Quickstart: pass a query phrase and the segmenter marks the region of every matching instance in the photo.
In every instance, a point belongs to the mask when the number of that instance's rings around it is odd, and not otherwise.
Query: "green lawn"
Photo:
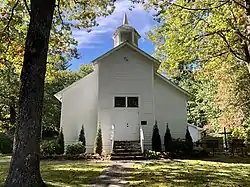
[[[12,156],[4,155],[0,154],[0,162],[6,162],[10,161],[11,157]]]
[[[107,166],[107,164],[103,163],[96,163],[83,161],[79,162],[75,161],[59,162],[42,162],[41,165],[41,173],[44,180],[50,187],[77,187],[86,185],[90,181],[97,177]],[[9,165],[10,164],[0,164],[0,187],[4,181],[6,177]]]
[[[182,160],[180,161],[153,161],[152,163],[142,164],[138,163],[134,165],[134,170],[131,174],[127,179],[130,183],[129,187],[130,186],[152,186],[157,187],[161,186],[196,187],[202,186],[203,187],[207,186],[233,187],[237,187],[250,186],[250,164],[243,164],[227,163],[207,161],[189,160]]]

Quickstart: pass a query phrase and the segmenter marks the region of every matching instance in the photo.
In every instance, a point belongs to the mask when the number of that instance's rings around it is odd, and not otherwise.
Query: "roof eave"
[[[170,84],[180,91],[186,95],[186,96],[191,97],[191,94],[185,90],[174,83],[173,82],[162,75],[156,72],[155,73],[156,75]]]

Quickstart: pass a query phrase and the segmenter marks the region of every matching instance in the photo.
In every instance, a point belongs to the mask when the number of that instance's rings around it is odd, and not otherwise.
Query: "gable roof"
[[[187,125],[196,129],[199,131],[204,131],[204,129],[193,124],[187,123]]]
[[[158,69],[160,65],[160,62],[156,59],[139,48],[133,45],[128,42],[123,42],[123,43],[110,50],[104,54],[97,58],[92,61],[91,63],[96,64],[102,59],[108,56],[114,52],[125,46],[127,46],[136,51],[140,54],[147,58],[153,62],[156,69]],[[187,96],[190,96],[190,94],[185,90],[180,87],[164,76],[156,72],[155,71],[155,75],[162,79],[164,81],[171,85],[180,91]],[[67,87],[63,89],[54,95],[60,102],[61,100],[62,93],[69,89],[80,82],[87,77],[93,73],[92,71],[91,73],[77,81],[73,83]]]
[[[164,81],[176,88],[178,90],[185,94],[185,95],[190,96],[191,96],[190,93],[189,93],[185,90],[179,86],[177,85],[173,82],[164,76],[156,72],[155,71],[155,75],[162,79]]]
[[[55,94],[53,95],[60,101],[62,101],[62,95],[65,91],[78,84],[84,79],[88,78],[89,76],[93,75],[93,73],[94,71],[90,73],[82,78],[81,78],[78,80],[74,82],[68,86],[64,88]]]
[[[153,62],[154,62],[154,65],[158,68],[160,66],[160,62],[150,55],[145,52],[139,48],[133,45],[128,42],[124,42],[119,45],[115,47],[109,51],[97,58],[92,61],[92,63],[96,64],[99,61],[108,56],[114,52],[125,46],[127,46],[134,50],[143,56],[147,58]]]

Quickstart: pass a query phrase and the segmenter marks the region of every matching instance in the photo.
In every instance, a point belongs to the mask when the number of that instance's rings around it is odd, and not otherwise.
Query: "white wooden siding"
[[[152,73],[153,65],[151,61],[136,52],[125,46],[103,59],[99,63],[99,89],[98,98],[99,104],[98,121],[100,121],[103,129],[103,138],[105,146],[110,147],[111,145],[110,136],[111,130],[111,126],[114,122],[113,114],[114,114],[113,110],[117,110],[113,105],[113,97],[116,95],[136,95],[140,96],[140,106],[138,110],[139,114],[139,119],[138,124],[142,120],[148,120],[148,126],[151,126],[153,122],[153,100],[152,83],[153,85]],[[116,126],[115,128],[120,128]]]
[[[93,146],[96,132],[97,122],[97,88],[98,84],[97,80],[98,74],[97,68],[96,70],[82,79],[69,89],[64,92],[62,97],[61,120],[61,126],[63,129],[65,141],[66,145],[76,142],[78,139],[82,124],[84,124],[86,141],[86,146],[87,152],[93,152]]]
[[[154,101],[155,105],[155,119],[157,120],[160,133],[162,142],[163,145],[164,141],[164,136],[166,129],[166,123],[168,123],[171,133],[172,137],[175,138],[184,138],[187,125],[187,115],[186,106],[187,96],[174,87],[169,84],[160,78],[159,76],[155,75],[154,78],[154,89],[155,97]],[[150,131],[145,132],[149,135],[151,132],[151,138],[152,136],[152,130]],[[151,141],[150,144],[151,146]]]

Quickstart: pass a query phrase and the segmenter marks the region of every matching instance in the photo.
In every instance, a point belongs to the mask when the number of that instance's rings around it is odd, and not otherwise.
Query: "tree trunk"
[[[14,139],[13,152],[8,176],[5,182],[5,187],[35,187],[46,186],[41,177],[40,172],[40,146],[42,105],[43,101],[44,83],[49,39],[55,5],[55,0],[31,0],[31,13],[29,26],[25,46],[25,50],[23,66],[21,74],[21,84],[19,98],[19,117]]]
[[[247,36],[249,41],[247,42],[248,56],[247,62],[247,66],[249,73],[250,76],[250,59],[249,55],[250,57],[249,51],[249,47],[248,49],[250,42],[249,43],[250,39],[250,2],[249,0],[245,0],[246,14],[246,24],[247,22],[246,26]]]

